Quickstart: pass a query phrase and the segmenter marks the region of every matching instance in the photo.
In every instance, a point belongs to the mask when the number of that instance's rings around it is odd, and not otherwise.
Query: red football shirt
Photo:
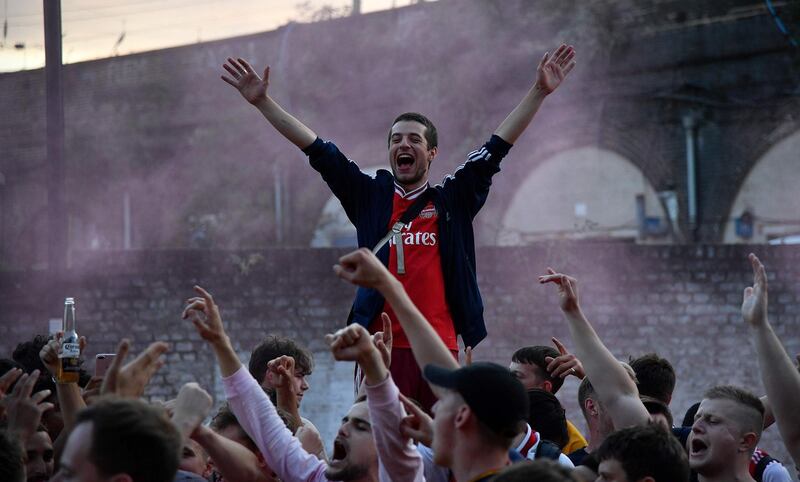
[[[433,202],[429,202],[415,219],[402,231],[405,274],[398,274],[398,265],[397,248],[394,239],[390,240],[389,270],[402,284],[409,296],[450,350],[458,350],[457,340],[452,318],[446,299],[439,246],[438,214]],[[393,210],[388,229],[392,227],[415,200],[428,186],[426,185],[406,193],[396,184],[393,202]],[[393,347],[410,348],[410,345],[391,307],[386,302],[383,310],[391,317],[393,329]],[[370,324],[370,333],[382,330],[382,323],[379,316]]]

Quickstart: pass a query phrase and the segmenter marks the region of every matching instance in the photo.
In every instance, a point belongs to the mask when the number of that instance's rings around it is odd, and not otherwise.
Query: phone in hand
[[[114,358],[117,354],[97,354],[95,361],[95,377],[103,377]]]

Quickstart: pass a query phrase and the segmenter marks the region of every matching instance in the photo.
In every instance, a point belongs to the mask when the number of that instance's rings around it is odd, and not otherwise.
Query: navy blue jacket
[[[457,332],[467,346],[475,347],[487,334],[483,314],[483,305],[477,282],[473,228],[472,221],[486,201],[492,178],[500,169],[499,163],[512,146],[494,134],[481,148],[470,153],[466,162],[434,188],[432,199],[438,213],[439,243],[446,298]],[[318,139],[303,151],[308,155],[311,166],[318,171],[342,205],[348,218],[356,226],[358,246],[373,249],[389,229],[395,186],[393,174],[386,170],[378,170],[374,178],[362,172],[354,162],[347,159],[334,144]],[[347,323],[355,322],[367,327],[379,315],[384,305],[384,298],[375,290],[359,287]],[[388,243],[378,253],[378,258],[388,267],[389,249]]]

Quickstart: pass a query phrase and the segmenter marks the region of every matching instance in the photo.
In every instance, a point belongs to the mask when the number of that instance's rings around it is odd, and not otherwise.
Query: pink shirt
[[[242,427],[258,446],[270,468],[285,482],[302,481],[328,481],[324,474],[327,464],[304,450],[299,442],[286,427],[268,397],[243,365],[237,372],[222,380],[229,405]],[[390,375],[385,381],[373,386],[367,386],[367,392],[370,421],[379,459],[379,480],[388,482],[395,481],[407,481],[424,482],[422,460],[411,440],[403,437],[399,431],[400,420],[406,415],[398,396],[399,392]]]

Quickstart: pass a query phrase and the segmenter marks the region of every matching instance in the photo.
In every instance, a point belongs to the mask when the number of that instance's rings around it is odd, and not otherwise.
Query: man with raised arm
[[[439,400],[434,407],[433,459],[436,464],[451,469],[454,479],[458,482],[489,480],[510,463],[509,450],[515,437],[521,432],[528,414],[528,399],[522,385],[507,368],[491,363],[477,362],[461,369],[446,346],[411,300],[400,281],[390,273],[369,250],[362,248],[341,258],[334,268],[338,276],[356,285],[378,290],[391,306],[408,337],[414,357],[424,372]]]
[[[800,397],[800,375],[770,325],[767,315],[768,291],[766,270],[758,257],[751,253],[749,257],[754,273],[753,286],[745,288],[742,307],[743,318],[750,328],[755,344],[762,380],[782,438],[786,447],[796,464],[800,466],[800,413],[797,409],[797,402]]]
[[[262,79],[244,59],[228,59],[222,79],[237,89],[246,100],[256,107],[275,129],[309,156],[311,166],[318,171],[342,205],[349,219],[356,226],[358,246],[376,250],[380,260],[399,280],[447,348],[457,357],[457,335],[461,335],[465,346],[476,346],[486,335],[482,302],[477,283],[472,222],[487,198],[492,176],[500,171],[500,162],[529,124],[547,95],[553,92],[575,65],[573,48],[562,44],[552,55],[545,54],[538,67],[535,81],[525,96],[484,145],[470,154],[467,160],[456,172],[434,187],[429,187],[429,167],[439,151],[436,128],[430,120],[418,113],[403,113],[393,121],[388,136],[388,149],[391,172],[379,170],[374,178],[364,173],[331,142],[324,141],[302,123],[284,110],[267,94],[270,68],[265,68]],[[374,333],[381,330],[380,312],[387,311],[395,328],[391,372],[401,391],[429,408],[435,400],[412,358],[409,342],[387,301],[374,289],[359,288],[348,321],[367,327]],[[416,215],[399,223],[405,212],[417,207]]]
[[[596,464],[589,454],[598,448],[605,438],[614,430],[636,425],[644,425],[650,420],[649,414],[639,397],[632,370],[628,372],[626,367],[618,361],[604,345],[584,315],[579,304],[577,280],[548,268],[548,275],[538,277],[540,283],[553,283],[557,285],[560,299],[560,306],[568,323],[575,347],[575,353],[582,363],[586,375],[582,381],[579,390],[579,402],[589,429],[588,446],[568,455],[576,466],[584,465],[595,471]]]
[[[322,481],[333,480],[366,482],[402,480],[423,481],[421,459],[408,438],[400,434],[399,425],[405,414],[383,361],[369,334],[361,327],[348,328],[328,337],[334,357],[358,361],[365,376],[370,402],[356,402],[344,418],[336,438],[330,462],[326,463],[303,449],[300,443],[285,426],[268,396],[238,358],[224,329],[218,308],[210,294],[199,287],[195,287],[198,297],[190,298],[183,314],[184,319],[190,317],[201,337],[211,345],[219,364],[229,405],[239,422],[258,447],[268,464],[282,481]],[[286,358],[272,361],[272,367],[280,376],[291,376]]]
[[[584,315],[579,304],[577,279],[548,268],[548,274],[539,277],[540,284],[553,283],[557,285],[561,309],[567,320],[574,344],[576,354],[583,364],[586,376],[590,380],[598,399],[608,412],[615,428],[619,429],[648,423],[650,416],[641,400],[635,383],[624,367],[613,355],[603,343]]]

